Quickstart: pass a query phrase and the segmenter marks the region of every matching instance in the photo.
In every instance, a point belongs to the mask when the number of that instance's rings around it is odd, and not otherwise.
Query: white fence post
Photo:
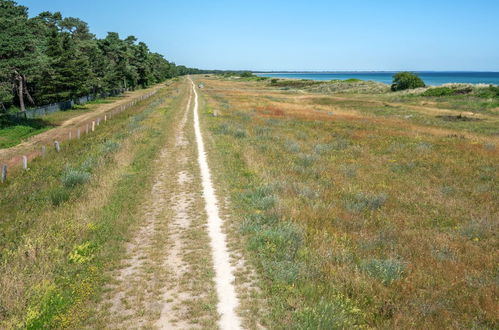
[[[92,121],[92,132],[96,131],[95,130],[95,121]]]
[[[56,152],[60,152],[60,143],[57,141],[55,141],[54,144]]]
[[[28,168],[28,159],[26,155],[23,155],[22,158],[22,165],[24,170],[27,170]]]
[[[1,183],[4,183],[7,179],[7,166],[5,163],[2,167],[1,179]]]

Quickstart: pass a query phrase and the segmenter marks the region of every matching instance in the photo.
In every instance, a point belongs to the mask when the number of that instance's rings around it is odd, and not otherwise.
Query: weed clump
[[[406,268],[405,264],[397,260],[393,259],[369,259],[371,260],[366,260],[361,263],[360,268],[368,275],[381,281],[383,284],[388,285],[397,280],[403,277]]]
[[[96,165],[97,162],[96,162],[94,158],[90,157],[86,159],[85,159],[81,165],[80,164],[80,168],[82,171],[90,173]]]
[[[216,128],[214,130],[215,133],[221,135],[231,135],[237,138],[244,138],[248,135],[245,129],[238,128],[236,129],[232,128],[229,124],[224,123],[222,124],[221,124]]]
[[[293,153],[297,153],[301,151],[301,146],[297,142],[290,140],[286,140],[285,144],[284,145],[287,151]]]
[[[336,140],[331,144],[330,145],[331,150],[335,150],[338,151],[346,149],[350,146],[350,141],[346,139],[342,138],[340,138]]]
[[[327,301],[322,300],[312,307],[308,307],[302,310],[296,315],[297,323],[301,329],[346,329],[357,328],[362,322],[362,314],[360,309],[356,308],[348,298],[347,298],[339,294]]]
[[[102,152],[105,154],[113,153],[120,149],[120,144],[117,142],[113,140],[108,140],[110,141],[106,141],[102,146]]]
[[[90,173],[87,172],[82,170],[69,168],[63,173],[63,175],[61,179],[63,186],[67,188],[73,188],[79,185],[85,184],[85,183],[89,181],[90,177]]]
[[[348,165],[342,165],[341,167],[341,171],[343,174],[345,176],[349,178],[353,178],[357,176],[357,172],[358,166],[350,164],[346,164]]]
[[[96,248],[95,244],[91,244],[90,242],[86,242],[82,244],[75,247],[71,253],[70,253],[68,258],[70,262],[78,264],[82,264],[86,263],[90,261],[94,258],[94,253]]]
[[[323,154],[328,152],[334,149],[332,145],[328,144],[316,144],[314,148],[314,151],[318,154]]]
[[[291,223],[281,223],[262,230],[256,233],[249,241],[249,249],[256,252],[264,257],[262,261],[262,266],[267,276],[276,281],[287,283],[295,281],[298,277],[300,269],[300,264],[295,261],[296,255],[302,244],[303,236],[299,227]]]
[[[258,136],[264,136],[266,137],[271,136],[271,129],[267,127],[257,127],[255,130],[255,134]]]
[[[271,208],[275,205],[276,201],[275,197],[272,193],[272,188],[269,186],[262,186],[250,191],[245,193],[242,197],[248,205],[256,209],[261,210],[267,210]]]
[[[395,173],[405,173],[410,172],[417,167],[417,163],[413,162],[407,162],[409,163],[404,163],[394,164],[390,166],[391,171]]]
[[[237,138],[245,138],[247,135],[246,130],[242,129],[236,129],[235,131],[234,129],[233,135]]]
[[[473,219],[461,226],[460,231],[462,235],[471,240],[477,241],[492,236],[495,231],[496,233],[499,226],[486,218],[479,219]]]
[[[309,167],[313,165],[317,159],[318,158],[314,155],[310,154],[300,154],[297,160],[296,161],[297,165],[299,165],[303,167]]]
[[[69,200],[70,196],[70,194],[68,190],[61,187],[60,187],[53,190],[49,193],[49,199],[52,205],[56,207]]]
[[[345,203],[346,209],[352,212],[360,212],[368,210],[376,210],[382,207],[385,203],[387,199],[387,195],[383,193],[373,195],[360,192],[349,197]]]

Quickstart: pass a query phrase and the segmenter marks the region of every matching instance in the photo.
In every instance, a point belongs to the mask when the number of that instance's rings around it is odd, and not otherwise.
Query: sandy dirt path
[[[194,125],[198,154],[198,161],[201,173],[203,192],[206,210],[208,217],[208,228],[213,256],[216,276],[215,277],[217,292],[219,300],[218,305],[218,311],[221,316],[220,325],[222,329],[241,329],[241,324],[240,319],[236,314],[236,310],[239,304],[234,285],[234,270],[230,263],[229,253],[227,247],[227,239],[225,234],[222,230],[222,221],[219,214],[218,203],[211,179],[211,175],[206,156],[203,138],[200,127],[198,111],[198,96],[194,82],[190,79],[194,95],[194,105],[193,109],[194,117]]]
[[[167,132],[166,140],[155,162],[154,180],[149,193],[139,211],[140,222],[132,232],[132,239],[126,243],[126,254],[117,268],[108,270],[109,281],[101,298],[96,304],[94,316],[86,323],[86,328],[127,329],[240,329],[242,321],[237,313],[248,313],[248,306],[240,307],[236,293],[249,295],[247,280],[233,277],[236,271],[246,274],[247,266],[241,264],[242,257],[238,257],[236,262],[230,258],[226,236],[222,231],[222,221],[219,214],[217,199],[206,157],[198,113],[198,96],[193,83],[189,78],[181,86],[176,105],[168,111],[174,111],[171,124],[163,129]]]
[[[69,119],[65,121],[60,125],[56,127],[31,137],[25,141],[17,145],[10,148],[0,149],[0,163],[4,164],[13,165],[19,163],[19,159],[22,155],[26,155],[30,158],[37,153],[42,145],[50,146],[56,140],[65,140],[68,135],[69,129],[73,128],[80,127],[98,118],[102,117],[107,113],[113,109],[118,108],[135,100],[139,100],[141,96],[147,95],[149,93],[156,91],[163,86],[160,84],[150,88],[126,93],[122,98],[111,103],[100,104],[94,111],[84,113],[78,116]],[[73,135],[77,136],[75,131]]]

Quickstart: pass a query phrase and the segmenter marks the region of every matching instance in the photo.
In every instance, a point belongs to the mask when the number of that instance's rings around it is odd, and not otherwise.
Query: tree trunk
[[[35,103],[29,92],[27,85],[27,80],[25,75],[21,75],[23,82],[23,86],[24,86],[23,90],[27,97],[29,102],[32,104],[30,105],[35,105]]]
[[[23,88],[24,86],[22,77],[19,74],[17,79],[18,81],[18,93],[20,108],[21,111],[25,111],[24,96]]]
[[[14,80],[16,81],[17,85],[16,87],[18,95],[19,101],[19,103],[21,111],[25,111],[24,96],[24,83],[22,75],[16,70],[14,70]]]

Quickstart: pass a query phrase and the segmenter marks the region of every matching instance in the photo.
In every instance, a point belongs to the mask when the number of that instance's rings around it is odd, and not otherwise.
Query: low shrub
[[[383,284],[388,285],[397,280],[403,277],[406,268],[405,264],[397,260],[393,259],[371,259],[361,262],[360,268],[368,275],[381,281]]]
[[[323,154],[328,152],[334,149],[332,145],[328,144],[316,144],[314,147],[314,151],[318,154]]]
[[[460,231],[462,235],[471,240],[475,240],[475,241],[487,238],[488,237],[492,237],[499,227],[497,223],[486,218],[481,218],[479,219],[473,219],[464,224],[460,227]]]
[[[446,87],[448,86],[430,88],[421,94],[423,96],[436,97],[443,96],[464,95],[469,94],[473,92],[473,89],[469,86],[462,86],[456,85],[458,86]]]
[[[488,88],[484,89],[480,89],[478,93],[476,94],[480,97],[487,98],[499,98],[499,86],[490,85]]]
[[[296,159],[296,164],[303,167],[309,167],[313,165],[317,159],[317,156],[312,154],[300,154],[297,160]]]
[[[447,87],[438,87],[434,88],[431,88],[427,90],[420,95],[424,96],[444,96],[455,95],[455,90],[451,88]]]
[[[113,153],[117,151],[120,147],[120,144],[117,142],[113,140],[108,140],[110,141],[106,141],[102,146],[102,151],[104,154]]]
[[[267,260],[272,261],[293,261],[295,258],[299,248],[301,247],[303,239],[303,235],[299,227],[291,223],[280,223],[259,232],[249,240],[249,246],[250,250],[254,250],[261,254],[264,254]]]
[[[292,140],[286,140],[284,144],[285,149],[289,152],[292,153],[297,153],[301,151],[301,145],[298,143]]]
[[[90,178],[90,173],[87,172],[82,170],[75,169],[69,168],[64,172],[62,177],[61,180],[64,187],[69,188],[73,188],[79,185],[86,183]]]
[[[271,208],[276,204],[276,200],[272,192],[272,188],[268,186],[262,186],[257,188],[246,193],[242,194],[242,198],[247,204],[256,209],[263,210],[267,210]]]
[[[360,192],[354,195],[350,196],[347,200],[345,205],[347,210],[354,212],[360,212],[368,210],[376,210],[382,207],[385,203],[387,199],[387,195],[383,193],[379,194],[375,194],[373,195]]]
[[[345,83],[353,83],[360,82],[363,80],[355,78],[349,78],[351,79],[341,80],[341,81]]]

